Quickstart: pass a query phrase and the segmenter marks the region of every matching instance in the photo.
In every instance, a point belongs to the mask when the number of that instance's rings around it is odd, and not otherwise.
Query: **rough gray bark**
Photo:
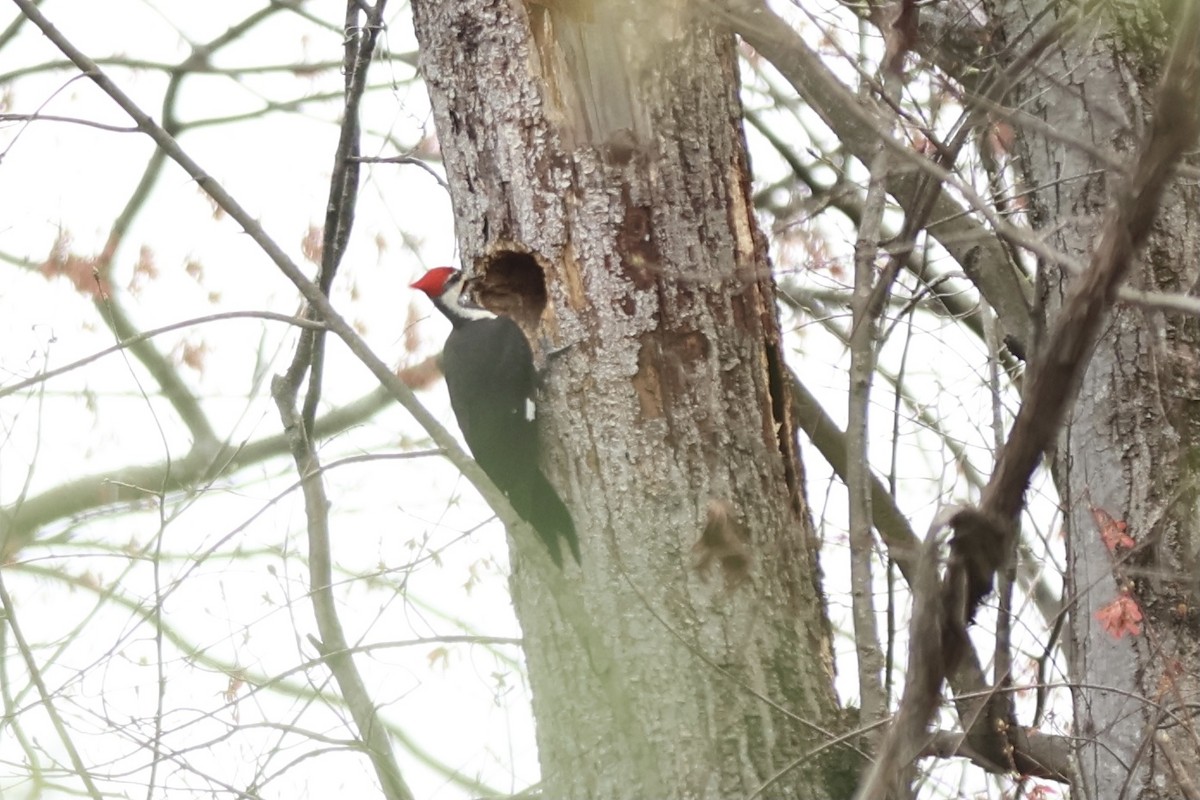
[[[1070,614],[1068,650],[1073,685],[1080,797],[1183,797],[1180,776],[1200,774],[1200,754],[1186,708],[1197,701],[1200,649],[1197,635],[1196,510],[1200,491],[1200,357],[1200,329],[1195,318],[1119,306],[1111,317],[1084,378],[1075,410],[1062,436],[1054,467],[1066,517]],[[1061,134],[1121,155],[1144,133],[1163,49],[1140,49],[1127,31],[1105,19],[1098,30],[1060,40],[1021,85],[1016,101]],[[1119,178],[1080,146],[1031,133],[1021,138],[1023,178],[1034,188],[1036,222],[1060,252],[1076,259],[1092,249],[1101,211]],[[1136,288],[1193,292],[1200,278],[1200,193],[1194,181],[1176,181],[1164,201],[1154,232],[1129,282]],[[1097,615],[1127,588],[1145,613],[1142,635],[1116,638],[1101,625]],[[1095,510],[1125,522],[1136,548],[1118,564],[1101,541]],[[1053,265],[1044,264],[1041,298],[1046,318],[1054,319],[1071,278]],[[1014,3],[1005,10],[1004,29],[1016,36],[1042,9]],[[1054,22],[1048,18],[1035,23],[1030,41]]]
[[[534,341],[566,350],[550,358],[542,405],[543,461],[576,517],[584,564],[557,575],[529,537],[516,532],[512,590],[525,638],[546,797],[746,797],[774,778],[767,797],[844,796],[858,766],[851,751],[837,750],[817,760],[803,755],[826,740],[835,718],[831,657],[812,530],[795,440],[770,271],[751,208],[733,39],[676,3],[414,2],[416,30],[455,207],[464,267],[480,278],[478,295],[522,320]]]

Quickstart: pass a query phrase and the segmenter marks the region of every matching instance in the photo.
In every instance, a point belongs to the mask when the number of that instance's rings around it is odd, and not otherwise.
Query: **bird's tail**
[[[539,469],[530,475],[524,492],[509,494],[514,508],[536,531],[547,548],[554,563],[562,568],[562,557],[560,539],[565,539],[577,564],[581,563],[580,551],[575,528],[569,511],[554,488]]]

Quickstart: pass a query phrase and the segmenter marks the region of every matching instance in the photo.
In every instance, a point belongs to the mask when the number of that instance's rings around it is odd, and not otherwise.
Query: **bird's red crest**
[[[409,286],[422,291],[431,297],[437,297],[441,295],[449,279],[459,271],[451,267],[437,267],[428,271],[419,279]]]

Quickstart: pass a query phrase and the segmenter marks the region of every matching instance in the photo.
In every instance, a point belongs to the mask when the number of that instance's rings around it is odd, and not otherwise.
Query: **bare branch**
[[[368,693],[353,658],[347,654],[349,647],[341,626],[332,589],[332,557],[329,538],[328,517],[331,505],[325,491],[319,463],[313,444],[296,409],[296,400],[303,374],[294,370],[283,376],[277,376],[272,382],[272,393],[283,422],[286,436],[301,479],[307,523],[310,582],[310,596],[321,640],[315,643],[326,660],[343,695],[378,776],[385,796],[392,800],[412,800],[413,796],[401,773],[390,741],[379,717],[377,706]]]
[[[851,304],[853,320],[849,341],[850,365],[848,380],[848,420],[845,443],[847,452],[846,473],[849,507],[849,530],[852,615],[863,723],[869,723],[884,717],[888,711],[882,685],[883,655],[877,628],[874,598],[874,542],[872,531],[868,421],[871,383],[876,362],[875,351],[879,317],[885,303],[872,303],[873,297],[880,286],[887,292],[896,273],[880,275],[876,285],[876,260],[881,244],[880,234],[886,198],[885,187],[891,167],[890,153],[881,143],[869,163],[870,175],[855,247],[853,300]],[[892,91],[899,92],[899,83],[895,75],[890,75],[887,83]]]
[[[111,125],[87,119],[36,113],[31,114],[3,113],[0,116],[0,121],[15,121],[36,122],[40,121],[70,123],[112,132],[125,133],[135,133],[139,131],[136,127]]]
[[[351,0],[346,9],[344,56],[345,94],[339,140],[335,153],[324,227],[318,284],[323,294],[328,296],[350,236],[354,220],[358,190],[359,164],[354,158],[360,154],[360,133],[359,106],[367,85],[367,74],[382,25],[385,0],[378,0],[367,16],[365,25],[360,25],[360,8]],[[304,333],[298,353],[307,353],[308,363],[304,365],[310,376],[301,419],[308,428],[313,425],[322,390],[325,350],[325,335],[323,329]]]

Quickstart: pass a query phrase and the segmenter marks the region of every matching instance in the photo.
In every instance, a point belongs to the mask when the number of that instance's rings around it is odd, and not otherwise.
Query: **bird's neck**
[[[434,298],[434,304],[442,314],[448,318],[455,327],[481,320],[494,319],[497,315],[483,307],[467,301],[463,296],[461,284],[437,298]]]

